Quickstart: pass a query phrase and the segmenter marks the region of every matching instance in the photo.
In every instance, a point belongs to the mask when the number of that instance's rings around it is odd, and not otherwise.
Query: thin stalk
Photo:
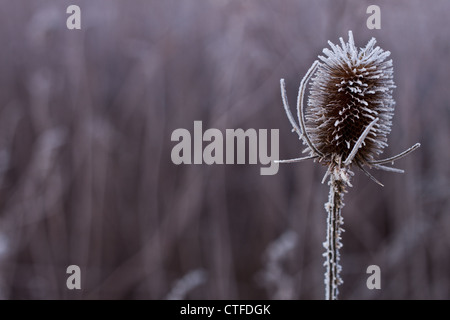
[[[336,172],[330,175],[329,185],[330,187],[328,202],[325,204],[325,208],[328,214],[327,223],[327,239],[324,245],[326,251],[324,255],[326,258],[325,267],[326,265],[325,282],[326,300],[337,300],[339,291],[338,286],[343,283],[343,282],[340,276],[341,267],[339,264],[340,257],[339,250],[342,246],[341,239],[341,234],[344,230],[342,228],[343,222],[343,218],[341,214],[341,210],[344,205],[343,200],[345,189],[345,183],[341,178],[339,172]]]

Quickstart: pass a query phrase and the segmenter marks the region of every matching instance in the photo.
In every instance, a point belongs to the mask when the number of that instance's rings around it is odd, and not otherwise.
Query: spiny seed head
[[[360,164],[373,161],[374,157],[382,153],[387,144],[387,135],[390,133],[395,102],[392,97],[394,87],[392,60],[385,60],[391,53],[375,46],[376,41],[373,37],[364,48],[356,49],[351,30],[349,32],[349,39],[346,44],[340,37],[341,46],[328,42],[332,50],[327,48],[323,50],[324,56],[319,56],[320,61],[311,83],[308,107],[305,113],[306,121],[306,127],[312,142],[323,155],[324,163],[329,165],[335,158],[345,160],[350,153],[358,139],[370,123],[378,117],[378,121],[374,124],[354,158],[353,162]]]

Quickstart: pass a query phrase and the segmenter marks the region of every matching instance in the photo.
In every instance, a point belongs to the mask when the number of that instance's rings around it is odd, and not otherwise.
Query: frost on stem
[[[328,214],[327,221],[327,238],[323,245],[326,251],[323,255],[326,259],[324,265],[326,268],[325,276],[326,298],[328,300],[336,300],[338,296],[338,286],[343,283],[343,282],[340,276],[341,266],[339,265],[340,257],[339,250],[342,246],[341,237],[341,233],[344,231],[342,227],[343,223],[343,218],[341,214],[341,209],[344,207],[343,198],[345,191],[346,183],[342,176],[347,175],[344,169],[340,169],[336,168],[330,176],[329,184],[330,188],[328,201],[325,205],[325,208]]]
[[[205,282],[206,282],[207,274],[205,270],[199,269],[191,271],[185,275],[175,283],[171,290],[166,297],[167,300],[181,300],[185,299],[189,292],[191,291]]]
[[[265,253],[266,262],[265,267],[257,276],[257,281],[266,288],[272,299],[279,300],[288,300],[293,299],[295,292],[295,277],[287,271],[284,263],[297,244],[298,237],[296,233],[292,231],[287,231],[269,245]]]

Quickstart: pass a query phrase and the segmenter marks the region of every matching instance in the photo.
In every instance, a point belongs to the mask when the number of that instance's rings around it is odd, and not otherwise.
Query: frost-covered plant
[[[280,300],[288,300],[293,299],[295,290],[294,289],[295,279],[285,268],[284,263],[296,246],[298,238],[297,234],[293,231],[288,230],[284,232],[281,236],[271,243],[266,250],[265,254],[266,262],[264,270],[257,275],[257,281],[265,287],[273,299]]]
[[[343,220],[341,210],[344,205],[343,198],[347,186],[351,187],[351,177],[355,174],[350,170],[354,164],[374,181],[382,186],[366,169],[365,167],[400,173],[405,171],[383,165],[396,161],[419,147],[418,143],[396,156],[380,160],[375,160],[387,145],[387,135],[390,133],[395,102],[392,96],[394,87],[392,60],[386,60],[390,53],[375,45],[376,41],[373,37],[364,48],[357,49],[350,30],[347,44],[340,38],[341,46],[328,42],[332,50],[325,48],[323,52],[325,56],[319,56],[320,61],[316,60],[300,83],[297,104],[298,125],[295,121],[288,104],[284,79],[280,80],[283,103],[288,118],[294,130],[306,146],[303,152],[310,154],[306,157],[277,161],[281,163],[289,163],[312,159],[328,167],[322,183],[329,177],[330,194],[325,207],[328,214],[327,225],[327,239],[324,243],[326,262],[325,284],[326,288],[326,299],[335,300],[338,296],[338,286],[343,282],[340,277],[339,250],[342,246],[341,239]],[[303,101],[307,82],[312,78],[308,103],[308,110],[304,110]]]
[[[166,298],[168,300],[181,300],[185,299],[189,292],[206,282],[207,276],[206,271],[200,269],[196,269],[191,271],[185,275],[175,283],[171,290],[168,294]]]

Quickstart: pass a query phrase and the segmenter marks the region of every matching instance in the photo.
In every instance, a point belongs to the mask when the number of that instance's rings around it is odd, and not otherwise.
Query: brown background
[[[207,1],[195,0],[137,1],[65,1],[2,1],[0,20],[0,298],[166,299],[176,282],[193,270],[203,270],[207,277],[183,297],[198,299],[320,299],[324,297],[322,243],[325,239],[325,213],[323,205],[327,199],[328,187],[319,183],[326,169],[311,162],[281,166],[277,176],[260,176],[259,165],[174,165],[171,161],[171,132],[179,127],[193,131],[193,120],[202,120],[204,128],[280,129],[280,158],[299,157],[302,147],[290,128],[281,103],[278,80],[285,77],[291,105],[295,102],[299,81],[324,47],[353,30],[357,45],[362,46],[374,35],[382,47],[393,52],[396,108],[386,156],[394,155],[417,142],[423,143],[418,151],[395,164],[407,174],[372,172],[386,187],[380,188],[358,170],[345,200],[342,260],[344,284],[341,288],[341,299],[450,299],[450,147],[450,42],[449,1],[306,1]],[[281,262],[283,273],[272,273],[275,282],[266,283],[262,271],[269,267],[266,250],[277,238],[291,230],[298,238]],[[82,11],[82,31],[69,31],[66,27],[66,7],[78,3]],[[82,290],[74,292],[66,289],[66,266],[78,264],[82,271]],[[366,29],[366,7],[371,4],[381,5],[382,30]],[[365,269],[372,264],[381,266],[382,290],[367,290]]]

